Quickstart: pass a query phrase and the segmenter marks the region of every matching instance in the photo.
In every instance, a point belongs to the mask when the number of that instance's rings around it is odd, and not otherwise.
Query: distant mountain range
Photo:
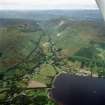
[[[0,11],[0,18],[16,18],[25,19],[40,20],[48,20],[53,18],[66,17],[70,19],[83,20],[88,20],[97,21],[101,21],[102,19],[102,18],[101,14],[99,10],[48,10],[42,11],[38,10],[40,11],[36,10],[38,11]]]

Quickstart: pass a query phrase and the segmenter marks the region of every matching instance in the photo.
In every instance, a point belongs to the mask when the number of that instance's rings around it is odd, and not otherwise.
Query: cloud
[[[0,0],[0,8],[3,9],[60,9],[64,8],[62,9],[66,9],[69,8],[67,9],[74,8],[97,8],[96,4],[94,0]]]

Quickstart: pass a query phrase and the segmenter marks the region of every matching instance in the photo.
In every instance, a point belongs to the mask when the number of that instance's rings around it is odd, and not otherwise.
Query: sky
[[[21,10],[36,9],[96,9],[97,7],[95,0],[0,0],[0,10],[5,9],[15,10],[13,9],[17,10]]]

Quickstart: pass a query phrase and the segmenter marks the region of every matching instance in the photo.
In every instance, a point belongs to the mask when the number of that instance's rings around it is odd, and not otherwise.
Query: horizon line
[[[0,9],[0,11],[42,11],[55,10],[99,10],[99,8],[64,8],[66,9],[62,8],[53,8],[49,9]]]

